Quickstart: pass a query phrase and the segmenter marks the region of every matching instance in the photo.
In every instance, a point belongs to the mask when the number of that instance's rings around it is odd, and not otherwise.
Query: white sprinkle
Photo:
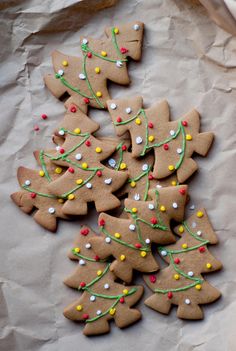
[[[51,206],[48,210],[48,211],[50,214],[54,214],[55,213],[55,209],[52,207]]]
[[[172,205],[172,207],[176,209],[177,207],[178,209],[178,205],[175,201]]]
[[[97,299],[96,298],[93,294],[90,298],[90,301],[93,302]]]
[[[120,68],[124,65],[123,64],[122,61],[118,60],[117,62],[116,60],[116,66]]]
[[[139,201],[140,199],[140,194],[136,193],[134,196],[134,200]]]
[[[59,130],[58,134],[62,136],[65,134],[64,130]]]
[[[158,185],[157,183],[156,188],[162,188],[162,187],[159,183]]]
[[[81,153],[77,153],[75,156],[76,160],[81,160],[82,158],[82,154]]]
[[[185,299],[185,304],[189,305],[191,303],[190,299]]]
[[[87,44],[88,42],[88,41],[85,37],[82,41],[83,44]]]
[[[82,259],[80,259],[79,262],[79,264],[83,266],[84,264],[85,266],[85,261]]]
[[[195,205],[191,205],[189,208],[190,210],[194,210],[195,209]]]
[[[166,250],[162,250],[161,253],[161,255],[165,257],[166,255],[167,257],[167,251]]]
[[[148,170],[149,167],[148,164],[143,164],[142,169],[144,171]]]
[[[175,131],[174,130],[170,130],[170,132],[169,132],[171,136],[175,135]]]
[[[110,243],[111,242],[111,238],[110,237],[106,237],[105,240],[106,243]]]
[[[92,184],[91,183],[87,183],[86,186],[89,190],[90,189],[92,188]]]
[[[136,228],[134,224],[131,224],[130,223],[129,228],[131,231],[135,231]]]
[[[104,284],[104,289],[109,289],[110,287],[108,283]]]
[[[117,105],[114,103],[111,103],[110,107],[113,111],[114,110],[117,108]]]
[[[110,185],[112,182],[112,178],[108,178],[104,180],[104,183],[108,185]]]
[[[155,206],[154,205],[150,203],[149,205],[148,203],[148,207],[150,210],[154,210]]]
[[[30,180],[26,180],[25,183],[26,186],[29,186],[31,184]]]
[[[115,159],[112,159],[112,158],[108,160],[108,163],[110,167],[115,168],[116,164],[116,163]]]
[[[194,275],[195,274],[191,271],[189,271],[188,274],[188,276],[193,277]]]
[[[85,247],[86,249],[90,249],[91,248],[91,244],[90,243],[86,243]]]
[[[202,235],[202,233],[199,229],[199,231],[197,231],[197,235],[200,236]]]
[[[137,31],[141,28],[140,27],[139,24],[135,24],[133,27],[134,30]]]
[[[86,79],[86,76],[82,73],[79,74],[79,79],[84,80]]]
[[[181,154],[182,153],[182,149],[181,148],[177,148],[177,150],[176,150],[178,154]]]
[[[101,315],[102,313],[102,311],[101,310],[97,310],[96,313],[97,315]]]
[[[138,136],[136,139],[136,144],[141,144],[143,141],[142,137]]]
[[[148,238],[145,240],[146,244],[150,244],[150,242],[151,242],[149,238]]]
[[[65,75],[64,74],[64,72],[61,68],[59,71],[58,69],[58,74],[61,76]]]
[[[192,222],[192,228],[196,228],[197,225],[196,222]]]
[[[57,152],[58,151],[60,150],[60,146],[58,144],[56,147]]]
[[[125,110],[127,114],[130,114],[132,111],[131,107],[127,107]]]

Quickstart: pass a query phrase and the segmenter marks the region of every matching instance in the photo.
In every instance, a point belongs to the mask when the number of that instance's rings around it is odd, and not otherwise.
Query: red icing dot
[[[182,125],[186,127],[188,126],[188,122],[186,121],[182,121]]]
[[[92,58],[92,53],[90,52],[88,52],[87,56],[88,58]]]
[[[103,219],[102,218],[99,222],[99,226],[104,226],[105,224],[105,220]]]
[[[83,228],[82,230],[81,228],[80,234],[86,236],[89,234],[89,229],[87,228]]]
[[[200,247],[199,246],[199,251],[200,253],[204,253],[206,250],[204,246]]]
[[[127,146],[126,145],[122,145],[122,150],[125,151],[127,150]]]
[[[171,299],[173,297],[173,293],[172,292],[168,292],[167,295],[168,299]]]
[[[117,121],[118,123],[122,122],[122,118],[121,117],[117,117]]]
[[[163,147],[165,151],[166,149],[166,152],[169,148],[168,144],[164,144]]]
[[[151,283],[155,283],[156,281],[156,276],[155,275],[151,275],[149,278]]]
[[[36,193],[31,193],[30,196],[31,198],[35,198],[36,197]]]
[[[135,246],[137,248],[141,248],[143,246],[139,243],[136,243]]]
[[[182,189],[179,190],[179,192],[181,195],[185,195],[186,191],[183,187]]]
[[[154,178],[152,174],[149,174],[148,178],[149,180],[153,180]]]
[[[70,112],[75,113],[77,110],[78,109],[74,106],[71,106],[70,108]]]
[[[87,104],[91,103],[90,102],[89,98],[84,98],[83,101]]]
[[[148,127],[152,129],[154,126],[152,122],[149,122],[148,125]]]
[[[99,261],[100,259],[101,258],[97,255],[96,254],[94,258],[96,260],[94,261]]]
[[[60,153],[61,154],[62,154],[66,151],[62,148],[61,147],[59,151]]]
[[[88,139],[85,143],[85,145],[89,147],[90,145],[91,147],[91,143]]]
[[[153,217],[151,220],[152,225],[153,224],[157,224],[158,222],[158,220],[157,219]]]
[[[98,170],[100,171],[96,171],[98,172],[96,173],[98,177],[101,177],[102,175],[102,171]]]
[[[89,315],[88,314],[84,314],[83,313],[82,318],[85,320],[89,319]]]
[[[128,52],[128,49],[124,48],[126,47],[121,47],[120,50],[121,53],[124,54]]]
[[[121,297],[119,301],[121,301],[119,302],[123,304],[125,301],[124,297]]]
[[[34,127],[34,131],[39,131],[40,129],[38,125],[35,125]]]
[[[174,261],[175,264],[179,264],[180,263],[180,259],[179,258],[175,258]]]
[[[46,119],[49,117],[45,114],[43,114],[42,113],[41,118],[45,120]]]
[[[69,166],[68,170],[70,173],[74,173],[74,168],[70,167]]]
[[[86,285],[86,283],[85,282],[81,282],[80,285],[80,287],[85,287]]]

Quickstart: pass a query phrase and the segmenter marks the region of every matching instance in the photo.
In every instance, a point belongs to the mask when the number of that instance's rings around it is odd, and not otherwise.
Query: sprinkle
[[[174,278],[175,280],[179,280],[180,279],[180,275],[178,274],[174,274]]]
[[[149,278],[151,283],[155,283],[156,281],[156,276],[152,275],[151,274]]]
[[[172,171],[175,169],[174,165],[169,165],[168,168],[171,172]]]
[[[90,295],[90,301],[93,302],[97,299],[96,298],[93,294],[91,297]]]
[[[102,92],[98,91],[96,93],[97,98],[98,97],[102,97]]]
[[[198,211],[197,214],[198,219],[199,218],[203,217],[204,213],[202,211]]]
[[[60,154],[62,154],[66,151],[62,148],[59,149]]]
[[[91,142],[88,140],[86,140],[85,145],[89,147],[90,145],[91,147]]]
[[[96,313],[98,316],[102,314],[102,311],[101,310],[97,310]]]
[[[156,188],[162,188],[162,185],[158,184],[157,183]]]
[[[180,232],[178,233],[183,233],[184,231],[184,227],[183,226],[179,226],[178,231]]]
[[[117,62],[116,60],[116,66],[120,68],[124,65],[123,64],[122,61],[118,60]]]
[[[117,232],[113,235],[117,238],[120,238],[121,236],[121,234]]]
[[[124,289],[123,292],[124,295],[126,295],[130,292],[129,291],[128,289]]]
[[[122,305],[125,301],[124,297],[121,297],[119,300],[121,304],[122,302]]]
[[[104,283],[104,289],[106,289],[106,290],[110,288],[110,286],[107,282],[105,285]]]
[[[109,310],[109,314],[113,316],[114,314],[115,316],[116,310],[115,308],[112,308]]]
[[[185,304],[189,305],[191,303],[190,299],[185,299]]]
[[[192,228],[196,228],[197,225],[196,222],[192,222]]]
[[[101,271],[103,270],[98,270],[97,272],[97,276],[101,276],[103,272]]]
[[[136,228],[134,224],[131,224],[130,223],[129,228],[131,231],[135,231]]]
[[[148,138],[149,141],[152,142],[156,139],[155,138],[153,135],[150,135]]]
[[[74,131],[75,134],[80,134],[81,133],[81,129],[79,128],[75,128]]]
[[[87,104],[91,103],[90,102],[89,98],[84,98],[83,101]]]
[[[154,205],[150,203],[149,205],[148,203],[148,207],[150,210],[154,210],[155,206]]]
[[[172,181],[171,184],[172,186],[176,186],[177,184],[177,182],[176,181]]]
[[[66,134],[65,133],[63,129],[62,129],[60,130],[59,130],[58,134],[62,136]]]
[[[110,242],[111,244],[111,238],[110,237],[106,237],[105,240],[105,242],[109,244]]]
[[[47,119],[49,117],[45,114],[42,114],[41,117],[43,120]]]
[[[175,201],[172,205],[173,208],[176,209],[178,208],[178,205]]]
[[[134,198],[135,201],[139,201],[141,197],[140,198],[140,194],[136,193],[133,198]]]
[[[84,228],[80,230],[80,234],[84,236],[87,236],[89,233],[89,229],[88,228]]]
[[[128,49],[124,48],[126,47],[121,47],[120,50],[121,53],[124,54],[128,52]]]
[[[106,57],[107,56],[107,52],[105,51],[101,51],[101,56]]]
[[[79,74],[79,79],[84,80],[86,79],[86,76],[82,73]]]
[[[127,167],[126,163],[122,162],[120,166],[120,169],[123,170],[127,168]]]
[[[77,110],[76,106],[71,106],[70,108],[70,112],[75,113]]]
[[[73,174],[74,172],[74,168],[73,167],[69,167],[68,170],[69,172]]]
[[[166,149],[166,152],[169,148],[168,144],[164,144],[163,147],[165,151]]]
[[[64,75],[64,71],[61,69],[59,70],[57,71],[59,72],[57,72],[59,76],[63,76]]]
[[[212,268],[212,264],[211,263],[207,263],[206,266],[207,269],[211,269]]]
[[[83,179],[77,179],[76,181],[76,185],[77,184],[79,185],[83,183]]]
[[[182,149],[181,148],[177,148],[176,152],[179,154],[183,153],[182,152]]]
[[[56,169],[55,167],[55,173],[57,174],[61,174],[62,172],[62,168],[61,167],[57,167]]]
[[[138,24],[135,24],[133,27],[134,30],[137,31],[141,28],[140,27]]]
[[[68,66],[68,61],[64,60],[63,62],[62,60],[62,64],[64,67]]]
[[[179,192],[181,195],[185,195],[186,191],[185,188],[181,188],[179,191]]]
[[[50,214],[54,214],[55,213],[55,209],[52,207],[51,206],[48,210],[48,211]]]
[[[88,41],[85,37],[82,41],[83,44],[88,44]]]
[[[191,271],[190,270],[187,274],[189,275],[187,276],[193,277],[194,275],[195,274]]]
[[[161,253],[161,254],[163,257],[167,256],[167,251],[166,250],[162,250]]]
[[[197,231],[197,235],[200,236],[202,235],[202,233],[199,229],[199,231]]]
[[[121,117],[117,117],[117,122],[120,123],[122,122],[122,118]]]
[[[83,309],[82,305],[77,305],[76,308],[77,311],[81,311]]]
[[[142,170],[145,171],[147,171],[149,167],[148,164],[143,164],[142,166]]]
[[[115,168],[116,165],[116,161],[115,160],[111,158],[111,159],[108,160],[108,163],[110,167]]]
[[[135,122],[137,125],[141,125],[141,123],[142,123],[140,118],[136,118],[135,121]]]
[[[137,213],[138,212],[137,208],[134,207],[134,209],[133,207],[131,211],[134,213]]]
[[[26,180],[25,183],[26,186],[29,186],[31,184],[30,180]]]
[[[123,261],[126,259],[126,256],[122,254],[121,256],[120,254],[120,260]]]
[[[191,141],[192,140],[192,136],[190,134],[186,134],[186,139],[187,141]]]
[[[204,253],[206,250],[204,246],[200,247],[198,248],[200,249],[198,249],[200,253]]]
[[[101,70],[100,69],[99,67],[95,67],[95,73],[98,74],[99,74]]]
[[[105,224],[105,220],[103,219],[102,218],[99,222],[99,226],[104,226]]]
[[[104,180],[104,182],[106,185],[110,185],[112,182],[112,178],[108,178]]]
[[[96,147],[95,151],[97,152],[95,153],[101,153],[102,152],[102,148],[100,147]]]
[[[161,205],[163,206],[160,206],[160,210],[161,212],[165,212],[166,210],[165,206]]]
[[[131,107],[127,107],[125,110],[126,113],[129,114],[133,111],[132,110]]]
[[[158,220],[154,217],[152,218],[151,219],[151,223],[154,225],[158,223]]]
[[[180,259],[179,258],[175,258],[174,261],[175,264],[179,264],[180,263]]]
[[[167,294],[168,299],[171,299],[173,296],[173,294],[170,290]]]
[[[69,200],[74,200],[75,199],[75,195],[73,194],[69,194],[67,198]]]
[[[113,111],[114,110],[117,108],[117,105],[114,103],[111,103],[110,107]]]
[[[139,249],[143,246],[139,243],[136,243],[135,246],[135,247]]]
[[[114,33],[117,34],[119,33],[119,30],[116,26],[114,29]]]
[[[58,151],[60,150],[60,146],[58,144],[55,149]]]
[[[77,253],[81,252],[80,251],[80,249],[81,248],[78,247],[74,248],[74,251]]]
[[[86,163],[82,163],[81,167],[82,165],[82,169],[87,169],[88,168],[88,164]]]
[[[30,197],[33,198],[34,198],[38,195],[35,193],[30,193]]]
[[[81,153],[77,153],[75,156],[76,160],[81,160],[82,158],[82,154]]]
[[[188,127],[188,122],[186,121],[182,121],[182,125],[186,127],[187,125]]]
[[[127,150],[127,146],[126,145],[122,145],[122,151],[126,151]]]
[[[189,208],[190,210],[194,210],[195,209],[195,205],[191,205]]]
[[[86,286],[86,283],[85,282],[81,282],[80,284],[80,288],[81,286],[82,288]]]
[[[183,249],[187,249],[188,247],[187,243],[183,243],[182,246]]]
[[[96,173],[97,176],[100,177],[102,176],[102,171],[100,170],[99,169]]]
[[[194,287],[198,290],[201,290],[202,287],[201,284],[198,284]]]
[[[82,259],[79,260],[79,265],[81,265],[82,266],[86,264],[86,262]]]
[[[91,183],[87,183],[86,186],[89,190],[90,189],[92,188],[92,184]]]
[[[35,125],[34,127],[34,131],[39,131],[40,129],[38,125]]]
[[[133,189],[136,185],[136,182],[135,181],[131,181],[130,185]]]
[[[92,58],[92,53],[90,52],[88,52],[87,55],[88,58]]]
[[[152,122],[149,122],[148,125],[148,126],[151,130],[154,126]]]
[[[136,139],[136,144],[142,144],[143,140],[142,137],[138,136]]]
[[[140,254],[141,257],[145,258],[147,254],[145,251],[141,251]]]
[[[89,319],[89,314],[83,314],[82,318],[85,320]]]
[[[170,130],[170,132],[169,132],[171,136],[174,136],[175,135],[175,131],[174,130]]]

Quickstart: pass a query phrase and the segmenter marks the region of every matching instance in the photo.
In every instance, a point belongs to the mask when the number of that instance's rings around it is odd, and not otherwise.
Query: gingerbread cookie
[[[132,140],[132,153],[133,157],[143,156],[153,148],[155,155],[155,160],[153,172],[153,177],[159,179],[164,178],[176,172],[179,183],[185,182],[198,168],[197,164],[191,157],[194,152],[204,156],[207,154],[213,140],[213,133],[199,133],[200,125],[199,115],[196,110],[192,110],[177,121],[169,121],[170,115],[168,103],[164,100],[147,109],[142,108],[143,101],[142,97],[136,97],[128,99],[114,100],[108,101],[108,108],[110,113],[118,136],[122,135],[128,130]]]
[[[115,257],[115,261],[112,262],[110,269],[114,272],[116,276],[128,283],[132,280],[133,269],[143,272],[153,272],[158,269],[158,265],[153,256],[151,250],[151,242],[165,244],[174,242],[175,238],[170,229],[170,223],[171,219],[178,221],[183,220],[187,191],[187,185],[162,188],[158,190],[153,189],[149,191],[149,196],[154,200],[150,201],[137,201],[129,199],[125,199],[125,207],[124,211],[128,214],[129,219],[121,218],[116,218],[104,213],[99,216],[99,223],[102,233],[101,237],[92,238],[91,243],[95,252],[103,259],[111,255]]]
[[[208,251],[207,244],[217,244],[217,238],[205,210],[201,209],[194,214],[180,225],[175,228],[175,233],[181,237],[174,245],[163,247],[159,247],[159,252],[162,257],[170,266],[161,270],[157,275],[145,276],[144,279],[147,284],[155,294],[148,298],[145,302],[146,305],[161,313],[168,314],[172,304],[178,306],[177,313],[177,317],[185,319],[203,319],[203,311],[199,305],[209,303],[214,301],[220,297],[220,291],[211,285],[202,277],[201,273],[209,273],[221,269],[222,264]]]
[[[70,95],[69,102],[78,104],[83,110],[85,105],[89,105],[96,108],[102,109],[106,108],[106,101],[110,98],[107,88],[107,79],[120,84],[127,85],[130,81],[127,68],[128,57],[138,61],[141,57],[141,49],[144,24],[137,21],[136,22],[105,29],[107,39],[102,40],[83,37],[81,40],[81,49],[83,54],[83,58],[65,55],[57,51],[53,52],[52,58],[55,75],[46,75],[45,82],[50,91],[59,99],[66,93]]]
[[[43,151],[36,151],[34,155],[41,168],[40,170],[33,170],[23,167],[19,167],[17,173],[18,181],[23,190],[16,192],[11,195],[12,199],[21,210],[26,213],[32,213],[35,208],[36,212],[32,215],[35,221],[45,228],[51,231],[56,231],[57,225],[57,218],[67,219],[68,218],[62,211],[62,206],[63,200],[50,193],[48,187],[50,183],[60,177],[65,171],[64,169],[53,164],[51,162],[45,155]],[[50,153],[52,150],[48,150]]]
[[[75,321],[85,322],[85,326],[83,333],[88,336],[102,334],[109,332],[110,328],[109,321],[114,319],[116,325],[120,328],[126,327],[136,322],[141,318],[141,314],[137,309],[131,308],[141,297],[143,293],[143,286],[128,286],[115,282],[116,277],[110,270],[110,263],[102,261],[95,253],[90,239],[97,236],[89,227],[83,226],[74,243],[74,247],[68,256],[74,260],[78,260],[79,264],[73,274],[64,281],[67,286],[80,290],[83,294],[77,300],[64,309],[64,316]]]

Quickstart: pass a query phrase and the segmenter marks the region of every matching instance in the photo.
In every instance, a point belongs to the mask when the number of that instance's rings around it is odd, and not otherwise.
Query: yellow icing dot
[[[76,308],[77,311],[82,311],[83,308],[82,305],[77,305]]]
[[[109,311],[109,314],[113,316],[116,312],[116,309],[115,308],[111,308]]]
[[[120,233],[117,232],[113,235],[117,238],[120,238],[121,237]]]
[[[189,134],[186,135],[186,140],[191,141],[192,140],[192,136]]]
[[[79,247],[75,247],[77,248],[74,248],[74,252],[79,253],[80,252],[80,248]]]
[[[135,122],[138,126],[139,125],[142,123],[140,118],[136,118]]]
[[[194,287],[198,290],[201,290],[202,287],[201,284],[198,284]]]
[[[56,175],[57,174],[61,174],[62,170],[62,168],[61,167],[57,167],[55,170]]]
[[[80,128],[76,128],[75,130],[74,128],[74,133],[78,134],[82,133],[81,132]]]
[[[101,56],[106,57],[107,56],[107,52],[105,51],[101,51]]]
[[[83,183],[83,180],[81,179],[77,179],[76,181],[76,185],[77,184],[79,185]]]
[[[131,181],[130,185],[133,189],[136,185],[136,182],[135,181]]]
[[[98,91],[97,90],[96,95],[97,97],[101,97],[102,96],[102,92]]]
[[[183,245],[182,243],[182,248],[185,249],[189,246],[185,243]]]
[[[178,274],[174,274],[174,278],[175,280],[179,280],[180,279],[180,275]]]
[[[75,199],[75,195],[73,194],[69,194],[67,198],[69,200],[74,200]]]
[[[98,74],[99,74],[101,70],[100,69],[99,67],[95,67],[95,73]]]
[[[59,204],[60,203],[64,203],[64,200],[62,199],[58,199]]]
[[[180,232],[178,233],[183,233],[184,231],[184,227],[183,226],[179,226],[178,231]]]
[[[140,253],[141,257],[144,257],[142,258],[146,257],[147,253],[145,251],[141,251]]]
[[[123,170],[127,168],[127,167],[126,163],[121,163],[120,165],[120,169]]]
[[[39,174],[42,178],[45,174],[43,170],[40,170],[39,173]]]
[[[81,165],[83,169],[87,169],[88,168],[88,164],[84,162],[85,163],[81,163],[83,164]]]
[[[199,218],[203,217],[204,213],[202,211],[198,211],[197,214],[198,219]]]
[[[163,206],[160,206],[160,211],[165,212],[166,210],[165,206],[161,205]]]
[[[176,186],[177,184],[177,182],[176,181],[172,181],[171,184],[172,186]]]
[[[100,270],[97,271],[97,276],[98,276],[102,275],[102,271]]]
[[[175,169],[174,165],[169,165],[168,168],[171,172],[172,171]]]
[[[155,137],[152,135],[151,134],[148,138],[149,141],[152,142],[154,141]]]
[[[62,64],[64,67],[68,66],[68,61],[64,60],[63,62],[62,60]]]
[[[121,256],[120,254],[120,260],[123,261],[126,259],[126,256],[122,254]]]
[[[212,264],[211,263],[207,263],[206,266],[207,269],[211,269],[212,268]]]
[[[123,292],[123,294],[127,295],[129,292],[129,290],[128,289],[124,289]]]
[[[96,147],[95,151],[97,152],[95,153],[101,153],[102,152],[102,148],[100,147]]]
[[[117,34],[119,33],[119,29],[117,28],[118,27],[114,28],[114,33]]]
[[[138,209],[137,211],[137,208],[132,208],[132,212],[135,213],[137,213]]]

